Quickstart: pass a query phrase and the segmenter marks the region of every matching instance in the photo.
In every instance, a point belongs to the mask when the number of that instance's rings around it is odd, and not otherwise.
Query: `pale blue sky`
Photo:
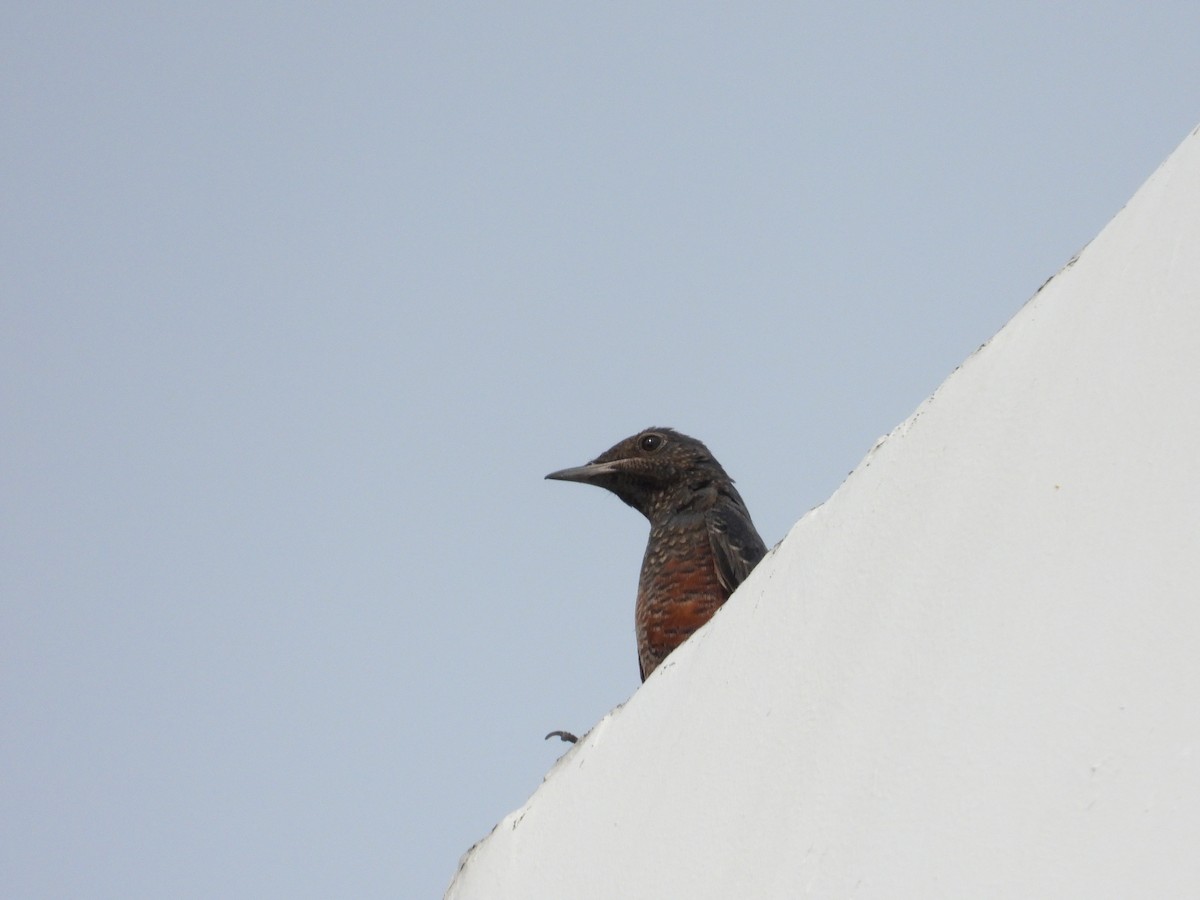
[[[649,424],[671,425],[705,440],[735,478],[767,543],[773,544],[1109,219],[1200,118],[1200,5],[1134,4],[546,4],[204,5],[9,5],[0,15],[2,222],[0,366],[3,410],[0,665],[0,895],[17,898],[438,897],[467,847],[531,793],[562,748],[540,740],[553,727],[582,731],[638,687],[631,618],[645,522],[602,491],[541,480]]]

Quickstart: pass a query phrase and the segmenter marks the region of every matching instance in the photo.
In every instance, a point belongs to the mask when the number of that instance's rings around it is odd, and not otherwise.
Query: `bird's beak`
[[[603,463],[592,463],[582,466],[555,471],[545,476],[546,479],[568,481],[590,484],[594,484],[600,479],[608,475],[616,474],[621,469],[613,461]]]

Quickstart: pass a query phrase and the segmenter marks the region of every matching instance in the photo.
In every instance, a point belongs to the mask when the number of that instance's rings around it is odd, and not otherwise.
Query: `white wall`
[[[466,856],[449,898],[820,897],[1200,897],[1200,423],[1200,139],[1195,131],[1102,233],[904,423],[875,448],[827,503],[803,518],[715,619],[560,761],[534,796]]]

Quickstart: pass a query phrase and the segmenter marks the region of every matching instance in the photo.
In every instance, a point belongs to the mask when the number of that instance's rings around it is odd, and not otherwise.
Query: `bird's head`
[[[649,428],[620,442],[587,464],[550,473],[546,478],[590,484],[607,489],[654,521],[658,515],[674,512],[701,501],[705,496],[715,496],[715,482],[731,483],[727,475],[702,442],[668,428]]]

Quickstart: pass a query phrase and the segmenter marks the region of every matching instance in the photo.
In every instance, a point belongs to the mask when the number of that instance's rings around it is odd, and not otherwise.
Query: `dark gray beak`
[[[614,474],[620,470],[613,462],[592,463],[582,466],[555,471],[545,476],[545,479],[577,482],[588,484],[594,484],[605,476]]]

